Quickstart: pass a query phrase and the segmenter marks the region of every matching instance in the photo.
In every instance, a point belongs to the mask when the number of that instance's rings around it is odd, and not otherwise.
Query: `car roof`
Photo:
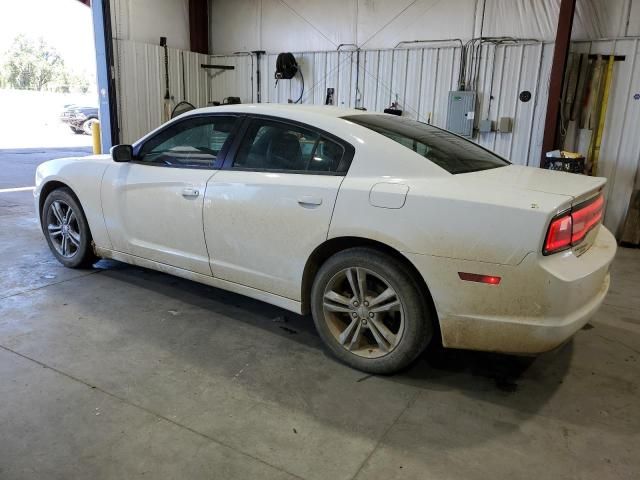
[[[270,115],[294,118],[299,114],[308,115],[309,114],[335,118],[366,113],[373,113],[360,110],[333,106],[317,105],[293,104],[259,103],[261,104],[235,104],[198,108],[185,113],[183,116],[187,116],[210,113],[240,113]]]
[[[262,104],[232,104],[199,108],[188,111],[177,116],[134,142],[135,147],[172,123],[194,116],[225,113],[234,114],[254,114],[272,116],[308,124],[343,138],[343,133],[345,121],[340,117],[367,114],[374,114],[385,115],[374,112],[369,112],[362,110],[332,106],[316,105],[292,104],[260,103]]]

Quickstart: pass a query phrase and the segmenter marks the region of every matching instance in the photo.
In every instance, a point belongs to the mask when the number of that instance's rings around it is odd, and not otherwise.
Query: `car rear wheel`
[[[51,192],[44,202],[42,214],[42,228],[51,251],[60,263],[67,267],[71,268],[90,267],[97,259],[92,249],[92,238],[86,218],[80,205],[69,189],[65,188],[59,188]]]
[[[369,248],[353,248],[338,253],[327,260],[320,269],[314,281],[311,297],[313,318],[321,338],[336,357],[351,366],[370,373],[387,374],[393,373],[409,365],[425,349],[433,333],[433,321],[430,308],[414,277],[405,265],[385,253]]]
[[[81,129],[75,128],[77,127],[70,126],[70,130],[71,129],[73,133],[78,134],[84,134],[84,131]]]

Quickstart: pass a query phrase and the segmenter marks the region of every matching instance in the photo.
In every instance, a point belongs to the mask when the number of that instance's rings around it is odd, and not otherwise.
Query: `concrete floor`
[[[177,278],[113,262],[100,262],[95,270],[71,271],[59,266],[49,252],[34,217],[30,192],[0,193],[0,397],[0,479],[151,478],[195,478],[416,479],[554,478],[611,479],[640,477],[640,250],[621,249],[614,265],[611,291],[595,319],[568,344],[535,360],[463,351],[438,351],[425,354],[408,372],[391,377],[375,377],[347,368],[326,355],[309,318],[295,316],[265,304]],[[7,170],[0,151],[0,172]]]

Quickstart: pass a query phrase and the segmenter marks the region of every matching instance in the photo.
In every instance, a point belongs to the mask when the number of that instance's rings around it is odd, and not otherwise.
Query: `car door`
[[[125,163],[114,163],[107,170],[103,178],[101,194],[105,221],[114,250],[205,275],[212,276],[202,222],[203,204],[208,181],[221,165],[225,151],[230,143],[239,117],[225,115],[191,116],[170,125],[134,149],[134,161]]]
[[[206,241],[211,255],[211,267],[215,277],[296,300],[300,300],[300,286],[304,266],[313,249],[326,239],[336,196],[354,151],[348,143],[308,126],[266,118],[256,117],[245,120],[242,137],[238,139],[222,170],[208,181],[203,215]]]

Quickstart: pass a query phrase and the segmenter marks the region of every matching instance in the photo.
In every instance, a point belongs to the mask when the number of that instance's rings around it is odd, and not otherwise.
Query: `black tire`
[[[92,236],[83,209],[70,189],[63,187],[51,191],[46,198],[42,209],[41,222],[42,229],[50,249],[58,261],[67,268],[88,268],[99,259],[94,254],[92,246]],[[71,233],[66,233],[68,237],[67,244],[67,255],[63,255],[64,251],[61,246],[63,233],[57,234],[58,229],[54,228],[61,222],[56,221],[60,215],[56,216],[56,208],[62,208],[62,213],[66,211],[65,206],[69,206],[72,213],[66,232],[73,232],[73,241],[77,241],[77,246],[71,240]],[[61,225],[59,229],[62,233],[64,227]]]
[[[423,352],[433,335],[435,317],[428,301],[428,292],[422,292],[420,285],[408,267],[390,255],[371,248],[359,247],[345,250],[330,257],[320,268],[314,280],[311,295],[311,309],[315,325],[320,336],[333,355],[346,364],[362,371],[375,374],[392,374],[408,366]],[[404,325],[400,338],[394,347],[387,352],[380,348],[381,356],[374,358],[367,358],[356,353],[341,344],[336,337],[336,327],[329,327],[344,319],[344,326],[351,320],[350,314],[355,317],[354,312],[335,314],[325,311],[325,291],[346,269],[365,269],[374,282],[382,280],[393,289],[402,307]],[[357,322],[366,325],[365,318],[373,314],[367,310]],[[333,315],[347,315],[338,320]],[[361,327],[373,330],[370,319],[368,327]],[[369,338],[373,338],[373,332],[369,332]],[[366,296],[373,304],[373,299]],[[353,301],[354,296],[348,297]]]
[[[92,124],[98,121],[98,119],[91,117],[84,121],[82,125],[81,132],[82,132],[87,135],[92,135]]]
[[[81,129],[75,128],[77,127],[70,126],[71,131],[75,134],[80,135],[80,134],[84,134],[84,131]]]

